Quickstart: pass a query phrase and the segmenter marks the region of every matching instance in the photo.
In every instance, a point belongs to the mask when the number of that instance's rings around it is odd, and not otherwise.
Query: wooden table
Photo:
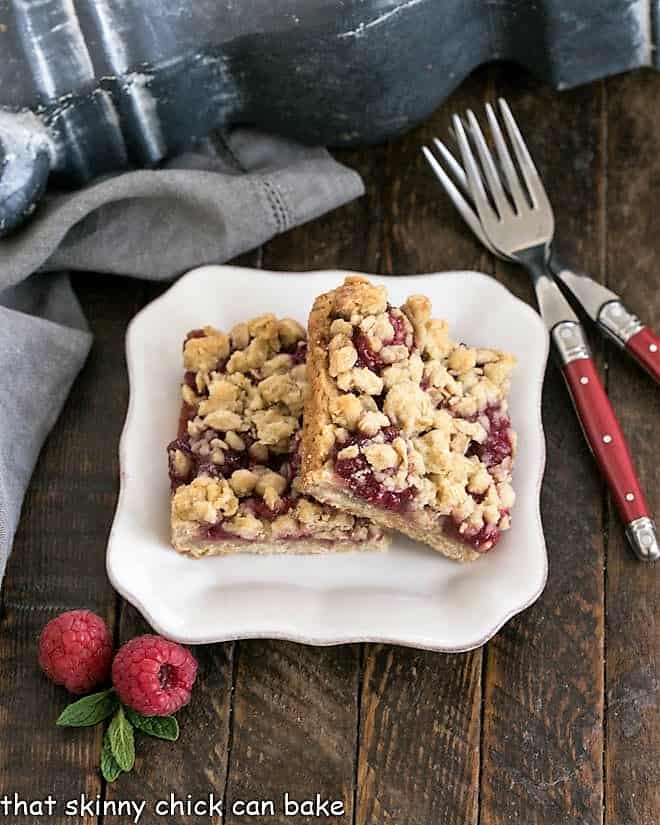
[[[543,400],[549,459],[542,496],[550,564],[548,585],[538,603],[513,620],[484,648],[464,655],[441,655],[397,647],[365,644],[322,649],[261,640],[199,647],[200,675],[192,704],[180,714],[183,735],[176,745],[140,739],[136,770],[107,788],[97,771],[102,728],[69,731],[52,724],[67,697],[37,672],[35,640],[43,624],[61,610],[85,606],[104,614],[122,640],[147,630],[137,612],[114,594],[104,572],[104,551],[118,490],[117,443],[128,399],[122,338],[132,315],[165,288],[135,281],[78,275],[74,282],[95,335],[95,347],[38,462],[4,584],[0,650],[0,790],[33,800],[51,793],[61,801],[79,796],[156,801],[173,792],[180,798],[241,800],[321,797],[344,800],[346,814],[333,819],[235,816],[228,812],[224,822],[332,822],[361,825],[569,825],[653,825],[660,820],[660,759],[658,571],[633,560],[601,480],[583,440],[556,367],[549,367]],[[345,268],[399,274],[472,267],[492,274],[525,300],[533,298],[523,273],[492,259],[470,236],[426,169],[418,147],[435,134],[445,135],[451,112],[506,94],[528,136],[556,209],[559,239],[566,259],[612,287],[657,330],[660,326],[658,272],[660,237],[660,75],[637,73],[558,95],[509,66],[478,70],[426,124],[389,145],[340,154],[366,179],[367,196],[240,259],[242,264],[273,269]],[[659,388],[616,349],[594,335],[592,341],[613,402],[619,414],[652,508],[660,514]],[[10,818],[13,822],[130,822],[128,817]],[[164,820],[147,811],[141,823],[221,821],[177,815]]]

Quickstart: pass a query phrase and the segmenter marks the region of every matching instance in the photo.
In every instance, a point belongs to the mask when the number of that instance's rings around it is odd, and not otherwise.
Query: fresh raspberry
[[[115,656],[112,667],[112,678],[114,687],[122,703],[145,716],[163,716],[173,714],[190,701],[190,695],[197,673],[197,662],[188,650],[180,645],[154,635],[145,635],[133,639],[124,645]]]
[[[87,610],[74,610],[65,612],[49,622],[42,631],[39,641],[39,664],[47,676],[57,684],[62,684],[70,693],[80,694],[89,692],[109,680],[112,657],[112,638],[106,623],[96,614]]]

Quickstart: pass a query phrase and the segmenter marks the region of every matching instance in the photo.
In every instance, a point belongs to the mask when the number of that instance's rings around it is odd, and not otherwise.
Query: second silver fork
[[[532,277],[541,314],[549,332],[586,439],[609,486],[615,504],[624,522],[628,539],[637,557],[645,561],[656,561],[660,556],[655,527],[634,469],[629,449],[596,369],[580,322],[553,279],[549,264],[554,228],[554,215],[541,180],[506,101],[499,100],[500,112],[508,138],[507,143],[493,108],[487,105],[486,113],[497,156],[494,160],[475,115],[467,111],[467,128],[458,116],[453,117],[453,126],[462,161],[461,167],[441,141],[435,142],[445,162],[474,205],[474,211],[428,148],[424,147],[426,157],[454,203],[477,236],[495,253],[523,265]]]

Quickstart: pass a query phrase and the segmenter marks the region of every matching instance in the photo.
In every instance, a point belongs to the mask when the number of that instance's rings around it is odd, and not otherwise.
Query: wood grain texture
[[[356,822],[360,825],[425,825],[430,822],[463,825],[477,822],[478,802],[482,651],[448,656],[388,646],[366,646],[361,707]],[[482,70],[458,91],[426,124],[396,143],[383,148],[377,177],[368,181],[371,214],[377,216],[370,233],[371,260],[378,271],[395,274],[474,268],[489,270],[493,265],[464,225],[429,170],[419,148],[435,136],[446,137],[452,111],[482,106],[489,85],[488,70]],[[433,308],[442,317],[442,306]]]
[[[226,781],[230,719],[230,705],[234,644],[225,644],[196,646],[192,651],[198,663],[199,669],[191,703],[176,714],[180,727],[180,739],[175,743],[165,742],[136,732],[136,764],[133,772],[122,775],[117,782],[106,787],[105,798],[109,800],[129,799],[147,801],[147,807],[141,821],[145,825],[156,825],[165,821],[174,825],[187,825],[195,819],[178,806],[165,818],[155,815],[155,805],[161,800],[169,801],[171,793],[179,801],[186,803],[188,799],[204,801],[211,795],[217,800],[224,797]],[[145,633],[153,632],[134,608],[125,603],[122,607],[119,638],[120,643]],[[211,823],[222,822],[219,816],[199,820]]]
[[[110,278],[78,279],[79,294],[95,335],[93,350],[39,459],[24,506],[23,514],[3,585],[3,612],[0,630],[0,789],[30,799],[39,799],[51,793],[62,802],[85,793],[92,797],[102,790],[98,765],[102,728],[75,730],[55,728],[55,718],[72,697],[62,688],[52,686],[40,672],[37,663],[37,638],[44,624],[64,609],[90,607],[114,623],[116,597],[105,575],[105,544],[114,509],[118,474],[116,447],[127,402],[127,386],[122,341],[125,326],[137,307],[139,287],[132,283],[119,292]],[[59,825],[72,819],[59,815],[45,821]],[[38,821],[29,816],[15,819],[16,825]],[[96,823],[96,817],[83,817],[79,822]],[[103,422],[104,434],[99,438],[99,422]]]
[[[362,691],[356,823],[423,825],[430,822],[447,823],[476,823],[478,806],[480,714],[481,702],[481,652],[449,656],[391,646],[367,647]]]
[[[633,558],[615,512],[610,525],[607,572],[606,685],[606,825],[652,825],[660,820],[660,630],[657,619],[660,614],[660,565],[642,565]],[[658,288],[658,204],[660,197],[660,109],[652,103],[660,93],[660,78],[652,74],[617,79],[607,83],[608,141],[607,284],[621,295],[625,303],[656,331],[660,328],[660,294]],[[630,358],[612,346],[608,351],[610,395],[626,432],[651,512],[660,515],[660,478],[658,424],[660,416],[660,389]]]
[[[526,825],[600,825],[602,813],[604,594],[603,567],[604,560],[602,482],[581,433],[558,369],[551,363],[545,383],[543,413],[547,442],[547,466],[542,495],[542,509],[550,565],[547,588],[538,603],[510,622],[487,647],[485,672],[480,825],[519,823]],[[602,279],[603,157],[602,132],[602,95],[598,86],[557,96],[533,81],[521,82],[520,72],[502,68],[496,80],[497,92],[507,97],[526,137],[555,207],[558,238],[568,260]],[[531,293],[524,270],[498,263],[498,278],[526,300]]]
[[[376,219],[370,214],[368,196],[363,196],[311,222],[295,228],[276,237],[264,246],[260,265],[267,270],[305,271],[332,268],[363,270],[368,266],[368,255],[369,228]],[[366,181],[376,174],[379,162],[379,148],[375,146],[372,151],[346,151],[333,153],[337,159],[360,173]]]
[[[258,825],[275,821],[320,822],[315,816],[301,816],[290,820],[283,816],[282,797],[285,792],[298,801],[314,798],[317,793],[324,799],[338,800],[343,803],[345,813],[330,820],[345,825],[352,822],[355,743],[357,730],[358,646],[319,648],[266,640],[240,643],[239,647],[233,712],[233,735],[227,796],[228,813],[226,822],[235,825],[246,819],[230,812],[238,800],[273,800],[278,817],[254,816],[249,821]]]

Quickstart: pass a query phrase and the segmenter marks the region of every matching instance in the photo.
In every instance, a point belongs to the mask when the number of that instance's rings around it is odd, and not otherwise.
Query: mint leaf
[[[128,771],[132,770],[135,760],[134,735],[132,726],[126,717],[122,706],[120,705],[109,726],[107,731],[112,755],[120,768],[124,771]]]
[[[113,755],[109,735],[109,731],[106,731],[104,736],[100,763],[101,771],[103,776],[108,783],[114,783],[122,772],[121,768],[118,764]]]
[[[118,700],[113,690],[109,689],[105,691],[86,696],[79,700],[67,706],[61,713],[56,722],[57,726],[83,727],[94,725],[112,715],[118,707]]]
[[[128,719],[133,726],[142,732],[154,737],[170,741],[176,741],[179,736],[179,727],[177,719],[173,716],[151,717],[146,717],[127,707],[126,706],[125,712]]]

